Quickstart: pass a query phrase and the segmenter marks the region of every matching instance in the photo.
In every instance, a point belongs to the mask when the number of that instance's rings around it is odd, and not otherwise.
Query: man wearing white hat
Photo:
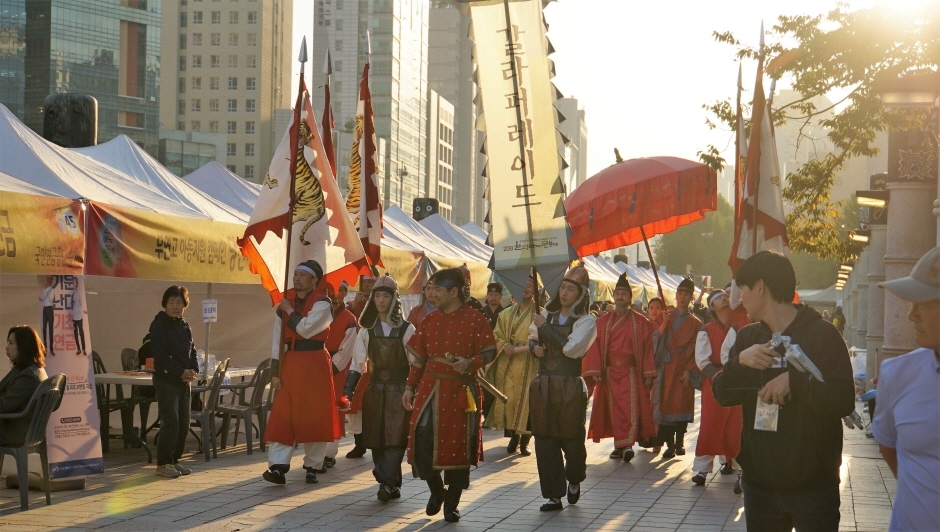
[[[915,264],[910,276],[878,284],[900,298],[912,303],[907,319],[913,322],[919,348],[907,354],[884,361],[881,366],[877,391],[878,406],[872,425],[872,432],[887,463],[897,479],[897,491],[889,530],[940,530],[940,424],[940,247],[934,247]]]

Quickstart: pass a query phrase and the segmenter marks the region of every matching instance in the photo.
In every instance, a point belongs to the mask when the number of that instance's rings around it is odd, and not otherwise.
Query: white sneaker
[[[173,465],[176,471],[181,475],[188,475],[192,473],[192,469],[188,467],[186,467],[179,463],[178,463],[173,464]]]
[[[164,465],[158,465],[156,469],[156,475],[169,478],[178,478],[181,474],[176,468],[173,464],[166,464]]]

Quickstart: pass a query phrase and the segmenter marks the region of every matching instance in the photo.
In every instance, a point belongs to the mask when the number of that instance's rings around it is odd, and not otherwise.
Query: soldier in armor
[[[348,400],[353,398],[363,367],[367,364],[372,377],[362,396],[362,446],[371,450],[374,464],[373,473],[380,486],[376,497],[383,502],[399,498],[402,481],[402,462],[407,445],[411,413],[405,410],[402,400],[410,365],[405,345],[416,329],[403,318],[397,282],[387,274],[376,281],[360,321],[361,328],[356,339],[354,357],[344,391]]]
[[[586,477],[585,425],[587,402],[587,389],[582,376],[581,361],[597,337],[595,318],[588,312],[590,302],[588,273],[584,266],[579,265],[569,271],[562,281],[556,296],[540,314],[534,316],[529,335],[530,350],[539,360],[539,372],[530,387],[530,414],[531,431],[535,438],[535,450],[542,494],[549,501],[541,506],[540,511],[553,511],[562,509],[561,497],[566,494],[569,504],[574,504],[580,499],[580,484]]]

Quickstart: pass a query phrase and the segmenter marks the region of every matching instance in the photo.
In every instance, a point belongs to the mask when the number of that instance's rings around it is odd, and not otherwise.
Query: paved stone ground
[[[425,483],[409,478],[408,466],[401,499],[384,504],[377,501],[370,456],[352,461],[343,457],[352,446],[351,437],[343,441],[337,466],[321,476],[318,486],[304,484],[299,453],[295,455],[287,486],[274,486],[259,477],[266,466],[264,452],[247,456],[244,443],[221,452],[218,459],[205,464],[201,453],[185,459],[195,473],[175,480],[155,478],[153,465],[147,465],[142,450],[121,450],[105,455],[106,474],[89,477],[85,491],[53,493],[53,506],[45,506],[44,496],[33,491],[28,512],[19,512],[18,490],[0,489],[0,529],[5,532],[101,529],[135,531],[194,530],[240,532],[271,529],[290,530],[434,530],[439,529],[512,532],[564,530],[744,531],[742,497],[733,494],[734,475],[714,475],[704,488],[691,483],[691,467],[698,427],[695,423],[686,438],[687,456],[666,460],[643,450],[629,465],[607,458],[612,442],[588,443],[588,471],[580,502],[555,513],[542,513],[535,457],[507,456],[501,431],[485,430],[485,462],[471,474],[471,489],[462,495],[460,522],[452,525],[443,521],[442,514],[429,518],[423,511],[429,494]],[[842,474],[842,530],[863,531],[886,530],[896,490],[895,480],[878,454],[876,443],[857,430],[846,430]]]

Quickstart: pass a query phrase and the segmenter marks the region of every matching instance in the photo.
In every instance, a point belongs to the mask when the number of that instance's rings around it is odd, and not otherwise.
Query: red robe
[[[316,350],[287,350],[280,359],[279,372],[282,388],[276,392],[270,416],[265,431],[265,442],[275,442],[291,446],[297,443],[331,442],[343,435],[335,402],[332,374],[332,366],[328,351],[324,348]],[[291,302],[296,314],[303,318],[307,316],[316,302],[330,300],[322,294],[313,291],[303,300],[299,299],[294,288],[285,292],[285,299]],[[310,338],[304,338],[289,325],[289,317],[279,311],[284,329],[283,337],[291,346],[296,341],[311,340],[325,342],[329,335],[329,327]]]
[[[433,308],[428,312],[426,303],[422,303],[412,308],[406,320],[417,328],[427,315],[435,309]]]
[[[588,435],[595,443],[604,438],[613,437],[615,448],[629,447],[640,440],[647,440],[656,435],[657,429],[654,423],[649,388],[644,386],[643,379],[656,377],[653,348],[651,337],[655,327],[645,316],[631,309],[622,317],[613,312],[605,314],[597,320],[598,339],[593,343],[584,359],[583,377],[594,377],[597,381]]]
[[[684,384],[679,380],[684,371],[698,372],[694,357],[696,337],[699,330],[704,324],[689,312],[678,329],[674,330],[672,321],[667,323],[665,332],[666,340],[664,349],[672,360],[664,365],[660,377],[658,394],[654,393],[658,407],[654,413],[657,424],[668,424],[674,422],[689,422],[693,420],[695,391],[689,384]]]
[[[347,309],[344,306],[341,311],[334,316],[330,326],[328,338],[325,343],[327,349],[331,356],[338,351],[345,337],[347,331],[351,328],[358,329],[358,321],[354,315]],[[333,381],[334,393],[336,400],[333,404],[338,404],[342,397],[349,370],[349,362],[337,373],[333,373]],[[338,412],[339,429],[341,436],[345,436],[345,427],[343,421],[344,412]]]
[[[417,387],[409,429],[408,461],[414,463],[415,430],[425,408],[432,408],[435,441],[432,467],[437,470],[468,469],[483,459],[482,434],[482,393],[472,376],[489,361],[479,353],[488,350],[495,350],[495,337],[484,315],[465,304],[450,314],[437,311],[428,314],[409,341],[408,346],[415,356],[407,381],[408,385]],[[445,359],[447,353],[470,359],[472,367],[468,375],[459,375]],[[467,392],[476,402],[476,412],[467,413],[470,402]]]
[[[349,409],[348,414],[355,414],[359,413],[362,407],[362,399],[366,389],[370,382],[370,374],[367,367],[365,373],[362,373],[354,392],[354,396]],[[345,306],[354,316],[358,320],[365,308],[367,301],[358,305],[355,300]]]
[[[701,418],[700,429],[695,452],[696,456],[715,455],[722,455],[732,459],[739,453],[740,447],[743,418],[741,407],[737,406],[727,408],[719,406],[713,394],[711,378],[703,377],[701,400]],[[718,368],[722,368],[721,355],[721,346],[732,324],[724,325],[716,317],[701,329],[707,333],[711,351],[710,362]]]

